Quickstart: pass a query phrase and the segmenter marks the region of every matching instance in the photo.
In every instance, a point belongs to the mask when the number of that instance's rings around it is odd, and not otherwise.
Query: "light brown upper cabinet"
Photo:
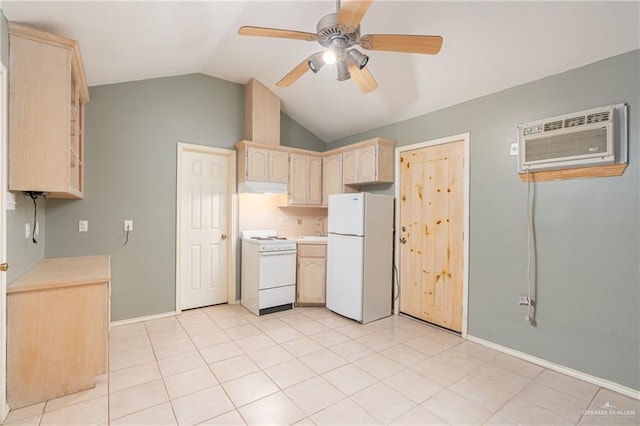
[[[395,142],[390,141],[379,138],[375,138],[355,144],[349,146],[342,154],[343,167],[342,180],[343,184],[347,185],[377,183],[392,183],[394,178],[393,173],[393,159]]]
[[[335,154],[323,157],[323,176],[322,201],[323,205],[328,205],[328,195],[333,194],[342,193],[342,153]]]
[[[355,192],[356,188],[345,186],[343,183],[343,156],[342,152],[332,154],[323,156],[323,170],[322,175],[323,179],[322,190],[322,205],[328,205],[328,196],[332,194],[339,194],[347,192]]]
[[[272,145],[280,145],[280,98],[278,97],[260,82],[252,78],[245,86],[245,139],[258,143]]]
[[[289,176],[289,153],[284,149],[273,149],[243,141],[235,145],[238,151],[238,181],[243,182],[247,181],[258,182],[281,183],[288,184]]]
[[[9,147],[9,189],[13,191],[42,191],[52,198],[84,198],[84,105],[90,100],[79,45],[77,41],[15,23],[9,23],[10,44]]]
[[[291,152],[290,157],[290,162],[289,183],[288,190],[289,194],[288,205],[322,205],[322,157],[319,155],[315,155]]]

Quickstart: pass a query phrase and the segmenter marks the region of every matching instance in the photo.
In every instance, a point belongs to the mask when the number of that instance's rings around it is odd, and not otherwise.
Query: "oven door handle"
[[[260,255],[263,256],[276,256],[283,255],[296,254],[296,250],[288,250],[284,251],[278,251],[264,252],[260,252]]]

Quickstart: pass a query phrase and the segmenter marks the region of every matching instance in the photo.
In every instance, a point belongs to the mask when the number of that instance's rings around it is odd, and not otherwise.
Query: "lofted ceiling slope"
[[[321,48],[316,42],[237,36],[238,27],[247,25],[315,32],[317,21],[326,14],[335,12],[336,1],[275,1],[255,0],[180,2],[152,1],[78,1],[72,2],[1,1],[0,6],[8,19],[70,37],[80,41],[89,85],[99,85],[181,74],[202,73],[243,84],[252,76],[270,87],[282,100],[283,111],[322,139],[328,142],[359,132],[403,120],[640,48],[640,5],[638,1],[495,2],[473,1],[374,1],[361,24],[362,34],[387,33],[440,35],[444,38],[442,51],[436,56],[366,51],[370,58],[367,67],[378,82],[380,88],[368,94],[361,94],[352,81],[337,82],[335,67],[326,66],[317,74],[307,73],[290,88],[278,88],[274,84],[305,58]]]

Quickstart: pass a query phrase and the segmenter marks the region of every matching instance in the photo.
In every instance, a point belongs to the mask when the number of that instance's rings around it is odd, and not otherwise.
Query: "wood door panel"
[[[288,183],[289,177],[289,153],[282,151],[269,150],[268,182],[275,183]]]
[[[400,248],[401,281],[400,310],[410,315],[457,331],[461,330],[462,320],[463,196],[463,164],[464,142],[462,141],[404,152],[401,157],[401,180],[400,184],[401,198],[401,237],[407,240]]]

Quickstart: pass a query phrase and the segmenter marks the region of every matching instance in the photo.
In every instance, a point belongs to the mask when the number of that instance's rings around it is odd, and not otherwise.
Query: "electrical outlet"
[[[124,231],[133,231],[133,220],[124,220]]]
[[[515,142],[510,145],[510,155],[513,156],[517,156],[519,152],[519,147],[517,142]]]
[[[31,224],[29,223],[25,223],[25,238],[31,238]]]
[[[518,296],[516,299],[517,303],[520,305],[529,305],[529,297],[527,296]]]
[[[86,220],[79,220],[78,225],[78,232],[88,232],[88,221]]]

